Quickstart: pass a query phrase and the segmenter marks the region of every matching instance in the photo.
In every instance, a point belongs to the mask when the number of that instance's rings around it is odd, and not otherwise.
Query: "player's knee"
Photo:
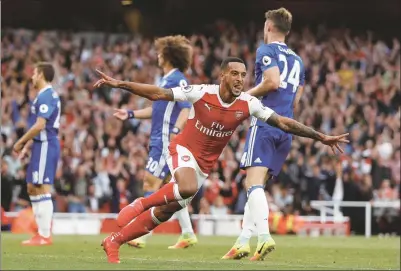
[[[36,196],[38,194],[37,189],[38,188],[33,185],[34,184],[28,183],[27,187],[27,191],[28,195],[32,196]]]
[[[195,195],[198,189],[196,182],[195,184],[189,182],[185,184],[180,184],[179,187],[179,192],[182,198],[185,199],[186,199]]]
[[[265,185],[266,182],[268,178],[268,170],[267,168],[259,167],[252,167],[246,169],[247,175],[245,181],[245,185],[246,189],[248,189],[253,186],[258,185]]]
[[[167,205],[155,207],[153,211],[154,216],[161,222],[164,222],[168,220],[172,217],[174,213],[182,209],[183,207],[177,202],[173,202]]]
[[[175,179],[178,185],[180,196],[184,199],[186,199],[196,194],[198,190],[198,184],[195,172],[192,168],[184,168],[182,169],[181,169],[175,173]]]

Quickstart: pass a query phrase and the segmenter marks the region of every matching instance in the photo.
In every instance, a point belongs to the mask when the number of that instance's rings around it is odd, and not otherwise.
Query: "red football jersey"
[[[224,103],[219,94],[220,85],[189,85],[191,86],[173,88],[174,100],[179,101],[188,101],[193,104],[185,127],[181,133],[174,138],[169,147],[170,154],[173,155],[176,151],[176,144],[180,145],[188,149],[194,156],[199,166],[204,173],[208,174],[239,124],[250,116],[254,116],[264,122],[275,112],[269,108],[264,107],[258,99],[245,93],[243,93],[230,104]]]

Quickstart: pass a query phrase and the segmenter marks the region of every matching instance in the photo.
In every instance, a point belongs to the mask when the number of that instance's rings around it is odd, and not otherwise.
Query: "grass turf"
[[[20,242],[29,236],[23,235],[15,235],[2,232],[1,241],[2,258],[1,263],[1,270],[14,270],[18,269],[31,270],[109,270],[153,270],[157,269],[170,270],[184,269],[189,270],[204,270],[208,269],[217,270],[226,270],[230,269],[239,270],[271,269],[276,270],[292,269],[299,270],[321,270],[325,269],[350,270],[382,270],[387,269],[400,270],[400,237],[394,237],[381,239],[377,237],[366,239],[362,237],[326,237],[314,238],[290,236],[274,236],[277,246],[276,250],[262,262],[252,262],[247,258],[240,260],[228,261],[219,259],[232,247],[236,237],[199,237],[199,245],[183,250],[168,250],[167,246],[173,244],[178,236],[166,235],[155,235],[150,238],[146,248],[139,249],[123,246],[120,251],[121,264],[116,265],[108,264],[100,243],[104,236],[54,236],[54,246],[42,247],[21,247]],[[256,245],[253,238],[252,255]]]

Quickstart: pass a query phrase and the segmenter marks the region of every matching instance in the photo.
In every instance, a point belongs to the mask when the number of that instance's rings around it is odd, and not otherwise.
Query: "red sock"
[[[179,200],[181,200],[175,197],[174,190],[174,185],[178,185],[175,183],[168,183],[152,194],[148,197],[141,200],[141,202],[145,210],[152,207],[165,205],[171,202],[175,202]]]
[[[118,242],[121,244],[132,240],[144,235],[148,233],[160,224],[154,222],[152,218],[151,210],[149,209],[138,216],[135,220],[128,224],[119,231],[119,235]]]

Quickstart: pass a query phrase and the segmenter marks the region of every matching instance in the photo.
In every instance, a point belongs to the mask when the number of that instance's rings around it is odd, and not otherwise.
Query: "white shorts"
[[[198,190],[203,184],[209,175],[203,172],[202,172],[193,154],[186,148],[182,146],[177,144],[175,148],[176,148],[176,153],[169,153],[167,156],[167,163],[170,169],[172,177],[170,182],[175,182],[174,174],[177,169],[185,167],[194,168],[197,180]],[[180,201],[179,202],[183,207],[187,206],[193,197],[188,198],[188,199]]]

